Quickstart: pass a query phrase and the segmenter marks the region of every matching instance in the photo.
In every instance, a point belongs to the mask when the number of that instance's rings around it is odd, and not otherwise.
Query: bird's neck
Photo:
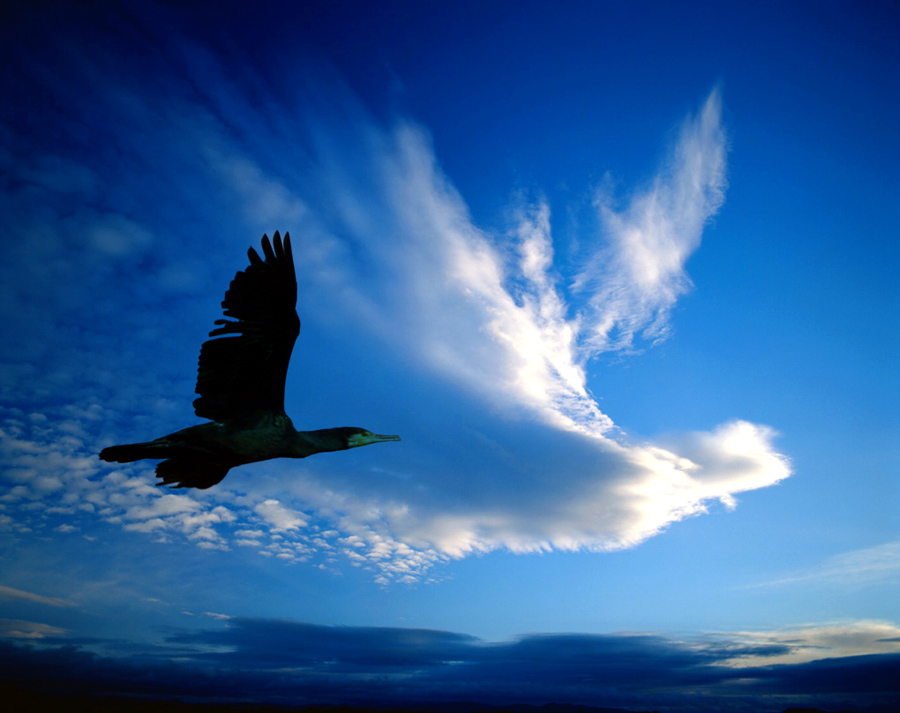
[[[291,446],[291,457],[302,458],[318,453],[344,450],[348,448],[346,437],[341,434],[341,429],[331,428],[311,431],[295,431]]]

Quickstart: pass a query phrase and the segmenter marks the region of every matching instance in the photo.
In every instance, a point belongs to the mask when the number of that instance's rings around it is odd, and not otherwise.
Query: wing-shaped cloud
[[[418,366],[453,382],[485,404],[518,421],[514,428],[496,427],[490,437],[516,452],[513,466],[488,459],[482,464],[461,439],[458,446],[471,460],[414,479],[428,485],[425,496],[412,490],[391,499],[367,496],[356,487],[341,496],[343,525],[367,543],[379,562],[400,543],[454,557],[504,546],[514,551],[584,548],[602,550],[633,546],[685,516],[703,512],[711,500],[733,507],[735,494],[776,483],[790,474],[788,461],[773,448],[774,430],[738,419],[704,433],[683,434],[663,445],[635,440],[617,429],[587,388],[585,365],[590,358],[610,349],[633,349],[637,337],[657,341],[667,334],[668,315],[677,298],[690,286],[683,264],[699,245],[702,229],[723,202],[726,145],[718,91],[712,91],[697,115],[685,119],[677,143],[648,190],[636,193],[626,210],[617,214],[606,204],[598,206],[605,234],[592,236],[593,251],[567,287],[555,269],[549,205],[544,202],[522,207],[509,236],[492,234],[472,224],[465,202],[439,168],[426,132],[406,121],[384,131],[369,119],[354,151],[330,133],[332,124],[323,121],[314,136],[329,202],[340,207],[335,215],[318,215],[320,233],[331,236],[352,234],[358,264],[340,246],[326,250],[311,241],[299,264],[312,266],[302,280],[331,295],[342,294],[344,311],[359,318],[406,359],[413,355]],[[306,484],[292,486],[296,494],[315,507],[329,508],[335,486],[313,476]],[[475,498],[449,498],[462,471],[487,483]],[[541,425],[529,431],[544,447],[529,449],[516,438],[524,420]],[[580,310],[572,308],[578,295],[590,295]]]
[[[331,232],[350,233],[367,251],[367,266],[381,270],[378,279],[392,285],[392,292],[362,294],[345,284],[343,293],[356,311],[361,304],[390,342],[414,351],[443,373],[481,392],[487,398],[526,407],[551,425],[601,436],[613,426],[586,389],[585,362],[605,350],[631,348],[637,335],[657,341],[667,334],[669,311],[691,284],[683,265],[699,244],[703,227],[724,202],[725,143],[719,92],[712,91],[697,116],[686,118],[676,145],[648,189],[634,194],[626,210],[618,214],[607,203],[597,203],[604,234],[590,237],[586,267],[571,280],[571,292],[588,296],[586,308],[573,312],[555,272],[550,210],[546,201],[520,208],[510,241],[481,230],[471,222],[466,203],[439,168],[426,132],[406,121],[372,139],[372,126],[359,150],[369,159],[362,165],[348,165],[348,150],[332,136],[317,139],[330,201],[341,207],[329,226]],[[340,274],[340,265],[329,265],[327,275]],[[353,274],[353,285],[367,283]],[[328,134],[330,124],[318,131]]]

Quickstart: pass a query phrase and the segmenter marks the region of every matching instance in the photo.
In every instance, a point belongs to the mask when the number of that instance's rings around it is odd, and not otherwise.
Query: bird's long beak
[[[382,435],[371,433],[367,433],[365,434],[356,434],[350,437],[349,442],[349,448],[356,447],[377,443],[392,441],[399,441],[402,439],[397,435]]]

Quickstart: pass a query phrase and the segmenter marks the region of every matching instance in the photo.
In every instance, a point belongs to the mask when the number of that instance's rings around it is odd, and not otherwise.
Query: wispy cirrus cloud
[[[817,566],[789,574],[779,578],[753,585],[757,587],[763,587],[809,583],[856,587],[893,583],[900,580],[900,541],[891,541],[882,544],[833,555]]]
[[[366,126],[357,152],[347,152],[323,121],[316,141],[330,198],[341,210],[330,222],[330,233],[350,232],[366,252],[366,264],[392,285],[391,292],[356,289],[368,279],[352,273],[343,272],[343,294],[352,309],[360,310],[394,343],[417,352],[435,368],[495,401],[530,410],[548,424],[601,436],[614,425],[586,389],[585,362],[604,351],[631,348],[637,335],[657,342],[667,334],[669,311],[691,284],[683,265],[699,244],[703,228],[724,202],[726,147],[719,92],[713,90],[696,116],[686,117],[676,144],[649,188],[633,195],[622,213],[597,198],[604,235],[589,236],[585,268],[566,285],[555,270],[550,206],[544,201],[520,207],[510,240],[484,231],[472,223],[464,200],[439,168],[426,131],[407,121],[385,132]],[[586,307],[575,311],[566,295],[588,296]],[[331,266],[327,275],[342,274],[339,266]],[[347,157],[367,156],[357,164]],[[336,260],[346,260],[346,254],[332,254]]]
[[[675,146],[648,188],[636,192],[623,210],[616,210],[614,196],[602,190],[596,194],[595,201],[607,243],[589,259],[586,267],[576,276],[575,289],[589,296],[584,338],[589,350],[633,349],[636,338],[658,343],[670,333],[670,312],[678,299],[693,286],[685,270],[685,262],[700,245],[703,230],[725,201],[727,139],[722,123],[719,90],[713,90],[697,114],[684,120]]]
[[[65,634],[66,630],[62,628],[38,622],[14,619],[0,619],[0,638],[19,640],[41,640],[49,637],[56,638]]]
[[[23,590],[16,589],[8,586],[0,585],[0,599],[26,601],[56,607],[71,607],[76,605],[72,602],[61,598],[44,596]]]

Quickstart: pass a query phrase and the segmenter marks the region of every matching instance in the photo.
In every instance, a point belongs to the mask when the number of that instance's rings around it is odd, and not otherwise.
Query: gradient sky
[[[0,319],[0,654],[7,677],[55,680],[70,687],[293,702],[352,703],[479,700],[502,704],[560,702],[685,710],[700,704],[735,711],[803,704],[825,707],[888,706],[900,699],[900,466],[900,218],[900,13],[896,3],[496,2],[485,3],[4,3],[0,16]],[[289,372],[285,406],[300,430],[352,425],[403,436],[400,443],[242,467],[207,492],[154,488],[153,463],[105,464],[96,455],[104,446],[150,439],[198,422],[191,409],[197,356],[248,248],[277,229],[292,233],[302,327]]]

